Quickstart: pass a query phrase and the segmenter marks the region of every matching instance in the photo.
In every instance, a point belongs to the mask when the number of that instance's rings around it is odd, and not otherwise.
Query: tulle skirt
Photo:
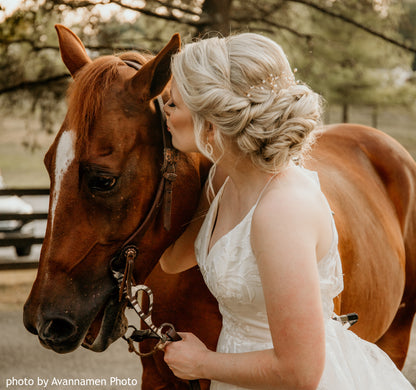
[[[319,385],[317,390],[414,390],[414,388],[385,353],[374,344],[368,342],[360,338],[351,331],[344,328],[340,322],[332,320],[326,320],[326,359],[324,371]],[[209,390],[244,390],[240,387],[213,381]],[[219,349],[223,352],[227,352],[219,344]],[[235,350],[228,352],[237,352],[236,348],[232,348]],[[252,345],[250,350],[256,350]],[[239,352],[248,352],[247,351],[240,350]],[[221,336],[219,342],[221,345]],[[263,348],[257,348],[258,351]]]
[[[397,368],[388,355],[374,344],[368,342],[360,338],[351,331],[344,328],[340,322],[332,320],[328,320],[326,326],[326,360],[324,372],[317,390],[328,390],[332,389],[343,390],[409,390],[414,388],[404,376]]]

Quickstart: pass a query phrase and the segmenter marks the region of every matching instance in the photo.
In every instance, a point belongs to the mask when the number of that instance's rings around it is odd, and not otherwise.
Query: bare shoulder
[[[274,243],[284,247],[288,245],[308,245],[312,248],[318,248],[325,252],[325,248],[330,245],[331,233],[330,211],[327,203],[317,183],[301,169],[293,168],[285,174],[273,180],[261,199],[254,213],[252,223],[252,246],[263,246],[272,239]]]
[[[280,177],[276,177],[270,184],[270,185],[263,195],[256,209],[253,217],[254,221],[260,219],[273,219],[273,215],[277,214],[282,218],[299,218],[304,221],[320,214],[328,212],[326,202],[317,182],[316,182],[302,170],[296,168],[292,168],[285,174]]]

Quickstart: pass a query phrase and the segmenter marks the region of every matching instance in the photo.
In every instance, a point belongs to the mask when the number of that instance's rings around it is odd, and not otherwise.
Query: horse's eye
[[[94,176],[89,179],[88,182],[88,187],[93,191],[100,191],[102,192],[111,190],[115,185],[117,182],[117,178],[113,176],[105,175],[97,175],[99,176]]]

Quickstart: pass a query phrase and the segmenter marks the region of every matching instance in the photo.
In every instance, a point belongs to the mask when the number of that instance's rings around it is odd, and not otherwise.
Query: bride
[[[336,227],[328,204],[320,189],[318,175],[301,167],[301,158],[313,139],[314,130],[320,126],[321,98],[305,85],[297,83],[286,57],[279,45],[260,35],[247,33],[223,38],[212,38],[187,45],[173,58],[172,71],[171,99],[164,105],[174,147],[184,152],[200,151],[214,162],[207,185],[207,198],[201,200],[200,212],[209,208],[203,221],[196,220],[176,243],[165,252],[161,260],[162,268],[167,272],[179,272],[192,266],[197,262],[207,285],[218,301],[223,320],[223,324],[216,351],[211,351],[193,334],[181,333],[183,340],[165,345],[165,360],[176,376],[185,379],[211,379],[211,389],[221,390],[242,389],[409,389],[413,388],[385,353],[376,346],[361,339],[333,319],[333,300],[343,289],[342,268],[337,246],[338,238]]]

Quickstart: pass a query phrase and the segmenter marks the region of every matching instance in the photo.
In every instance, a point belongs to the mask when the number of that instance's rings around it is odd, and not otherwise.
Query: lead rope
[[[151,316],[153,308],[153,293],[151,289],[145,285],[132,285],[132,273],[135,259],[137,255],[137,251],[134,247],[130,247],[125,250],[126,262],[126,269],[120,284],[120,290],[119,297],[124,295],[134,310],[149,329],[147,338],[148,337],[158,338],[160,340],[152,352],[144,354],[134,348],[133,341],[142,341],[137,339],[140,333],[134,326],[130,325],[131,328],[135,329],[136,334],[135,337],[124,337],[132,348],[134,352],[140,356],[147,356],[153,354],[159,349],[160,345],[168,341],[177,341],[181,339],[179,335],[176,332],[173,325],[169,323],[165,323],[158,327],[153,324]],[[145,312],[138,303],[138,294],[142,292],[148,296],[149,302],[148,312]]]

